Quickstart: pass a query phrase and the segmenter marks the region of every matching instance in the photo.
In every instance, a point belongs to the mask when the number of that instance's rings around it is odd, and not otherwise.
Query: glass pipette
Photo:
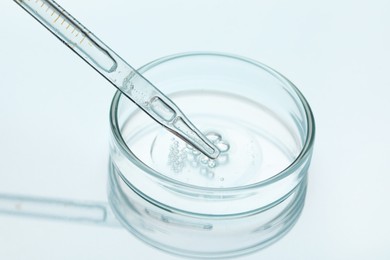
[[[218,148],[201,133],[172,101],[124,60],[114,52],[60,6],[52,0],[13,0],[30,14],[84,60],[125,95],[156,121],[177,136],[197,149],[210,158],[214,159],[218,157],[219,153]]]

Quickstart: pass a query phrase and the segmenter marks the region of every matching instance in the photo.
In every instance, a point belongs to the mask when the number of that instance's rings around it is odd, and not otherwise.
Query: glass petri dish
[[[173,100],[199,129],[221,149],[221,155],[215,160],[209,159],[160,126],[138,109],[138,107],[118,92],[114,97],[111,108],[110,119],[112,134],[110,149],[109,201],[114,212],[123,225],[136,236],[155,247],[175,254],[192,257],[215,258],[238,256],[258,250],[278,240],[294,225],[303,207],[306,191],[307,173],[311,158],[315,132],[314,118],[308,103],[296,87],[282,75],[261,63],[241,57],[216,53],[185,53],[162,58],[143,66],[139,71]]]

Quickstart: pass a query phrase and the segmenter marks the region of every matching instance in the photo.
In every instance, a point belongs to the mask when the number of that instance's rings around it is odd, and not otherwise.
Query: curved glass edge
[[[115,177],[116,173],[112,170],[110,165],[109,178],[109,204],[117,220],[131,233],[136,237],[147,244],[159,250],[172,254],[185,257],[204,259],[223,259],[237,257],[254,253],[271,245],[283,238],[296,224],[302,212],[304,207],[307,188],[307,176],[303,179],[298,188],[298,193],[294,203],[290,205],[290,209],[286,211],[284,216],[285,222],[281,223],[281,228],[277,234],[252,246],[243,248],[239,250],[235,250],[220,252],[200,252],[181,249],[166,245],[150,238],[143,234],[130,224],[115,203],[118,199],[127,197],[119,188],[118,180]],[[167,212],[172,213],[169,209]]]
[[[292,173],[304,163],[312,154],[315,136],[315,121],[311,108],[306,99],[297,87],[290,81],[280,73],[264,64],[254,60],[240,56],[232,55],[224,53],[212,52],[189,52],[183,53],[175,54],[160,58],[144,65],[138,70],[141,74],[160,64],[171,60],[193,56],[213,56],[234,59],[252,64],[265,70],[274,76],[282,82],[290,86],[297,94],[303,106],[307,122],[307,133],[304,145],[300,153],[292,163],[282,171],[275,175],[265,180],[255,183],[238,187],[216,188],[203,187],[180,182],[170,178],[156,171],[139,160],[135,154],[131,152],[131,151],[123,139],[119,130],[120,129],[117,117],[118,111],[118,107],[120,99],[123,95],[118,90],[115,94],[112,101],[110,109],[110,125],[113,135],[121,150],[127,158],[147,173],[169,185],[186,188],[194,192],[211,193],[213,192],[226,193],[242,190],[250,190],[260,188],[269,185],[286,177]]]

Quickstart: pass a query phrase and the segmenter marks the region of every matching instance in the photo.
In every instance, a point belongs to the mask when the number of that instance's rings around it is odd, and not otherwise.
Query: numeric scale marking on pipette
[[[67,22],[67,20],[66,18],[61,16],[61,12],[60,14],[57,10],[51,8],[51,6],[47,6],[45,13],[49,12],[50,9],[52,12],[50,16],[52,17],[56,14],[58,14],[58,16],[53,20],[53,24],[56,24],[61,17],[63,20],[60,24],[61,26],[66,25],[65,30],[68,30],[71,26],[73,30],[72,29],[71,34],[73,34],[76,32],[77,32],[74,38],[76,38],[80,35],[80,31],[77,30],[77,28],[72,26],[71,23]],[[74,48],[76,44],[84,44],[82,43],[86,40],[86,36],[84,34],[80,41],[76,42],[68,43],[68,45],[69,47]],[[39,0],[35,0],[35,2],[38,6],[39,5],[41,1],[42,3],[40,6],[41,10],[42,9],[45,7],[45,3],[43,1]],[[89,40],[85,42],[91,47],[93,47],[93,44]],[[19,2],[23,2],[25,0],[18,0]],[[32,0],[26,0],[29,2]]]
[[[218,157],[219,153],[219,149],[211,142],[194,126],[171,100],[120,57],[111,50],[87,29],[55,2],[51,0],[35,0],[35,4],[30,0],[14,0],[43,25],[76,53],[97,71],[157,122],[185,141],[201,151],[209,157],[214,159]],[[134,87],[129,89],[127,84]]]

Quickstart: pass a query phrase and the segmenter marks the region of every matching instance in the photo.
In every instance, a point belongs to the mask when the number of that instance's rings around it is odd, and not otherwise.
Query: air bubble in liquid
[[[222,140],[222,136],[219,134],[215,132],[210,132],[206,134],[206,136],[209,140],[215,144],[216,143]]]
[[[210,168],[214,168],[216,165],[216,164],[215,160],[210,160],[208,163],[208,165]]]
[[[214,173],[214,172],[209,171],[207,175],[207,178],[212,179],[213,179],[215,174]]]
[[[200,162],[203,164],[207,164],[209,162],[209,158],[207,157],[208,156],[202,155],[200,159]]]
[[[200,170],[200,174],[206,176],[208,173],[208,169],[206,167],[202,167]]]
[[[195,149],[191,152],[195,155],[199,155],[200,153],[201,152]]]
[[[219,141],[221,142],[216,143],[217,148],[219,149],[221,153],[227,152],[230,149],[230,145],[227,143],[223,141]]]

